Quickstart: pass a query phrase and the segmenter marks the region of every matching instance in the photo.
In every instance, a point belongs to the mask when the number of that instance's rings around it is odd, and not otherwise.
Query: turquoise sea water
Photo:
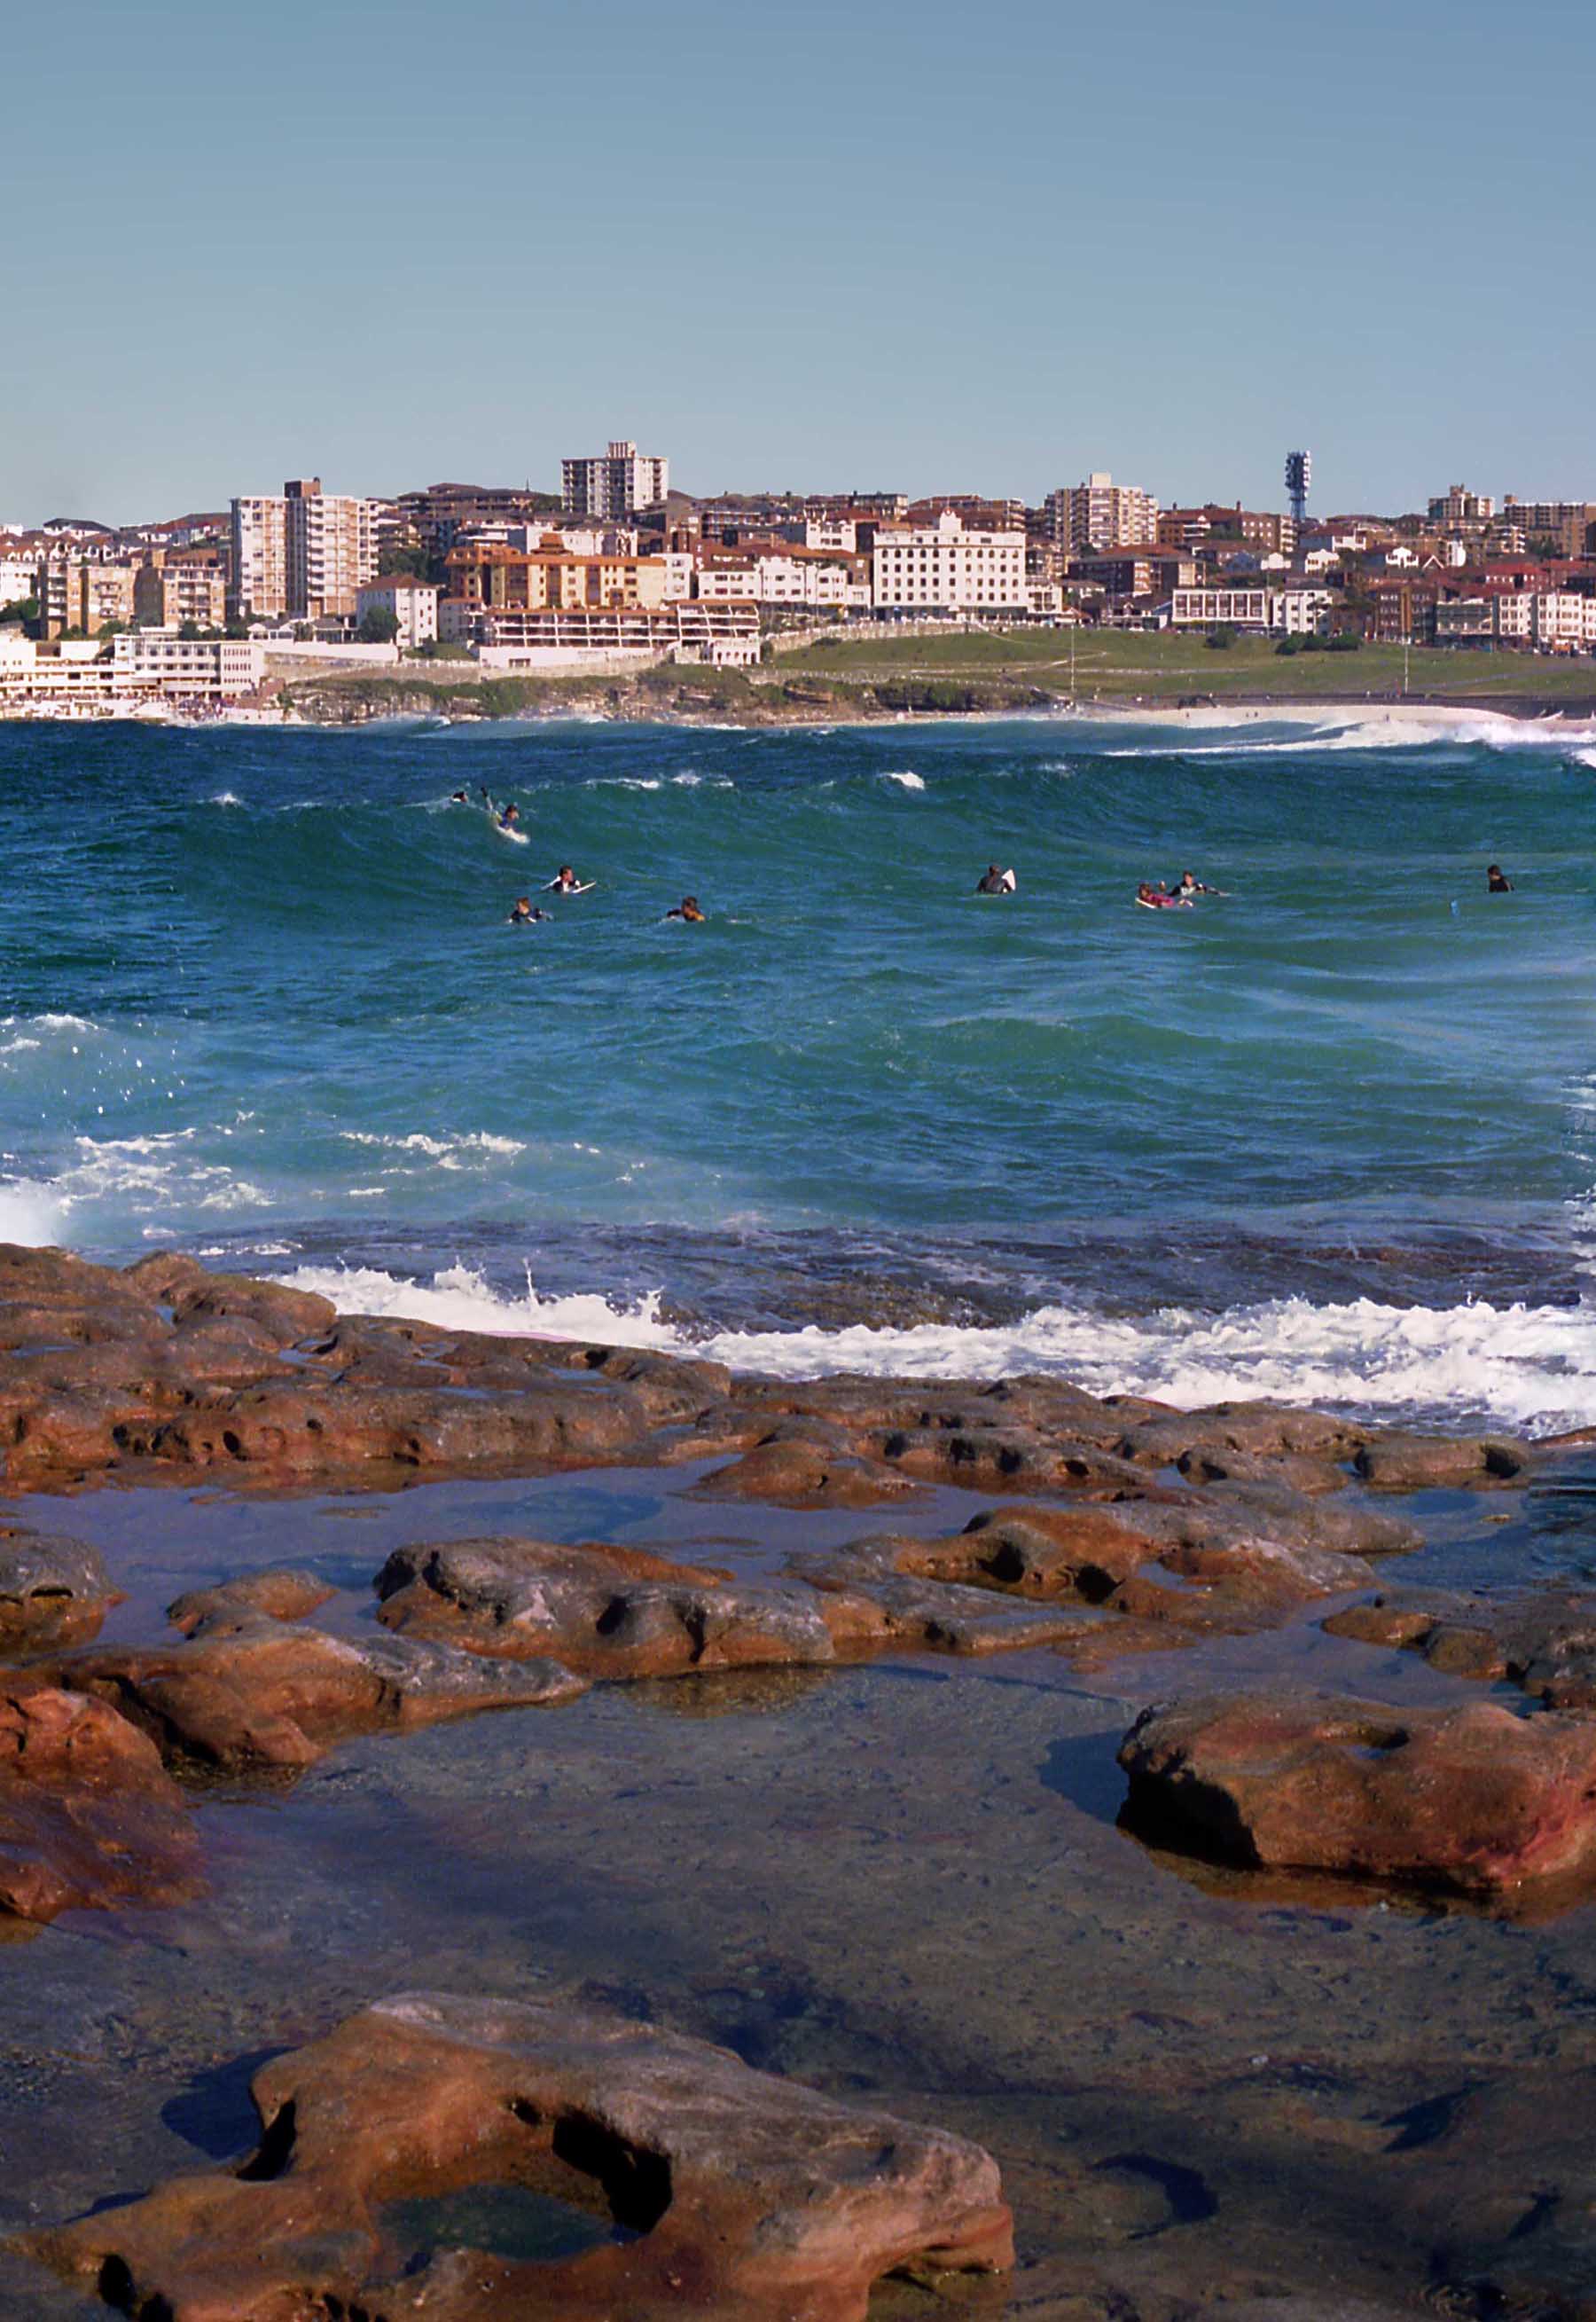
[[[346,1302],[715,1346],[759,1365],[994,1371],[1041,1367],[1182,1394],[1257,1390],[1538,1423],[1596,1418],[1596,1334],[1586,1302],[1596,1156],[1596,753],[1589,732],[1353,725],[1327,715],[1318,725],[1031,722],[754,733],[566,725],[300,730],[0,727],[0,1234],[128,1257],[164,1239],[336,1287]],[[506,926],[509,904],[568,861],[598,887],[531,929]],[[1178,914],[1135,910],[1135,883],[1191,869],[1231,893]],[[517,800],[531,843],[512,846],[451,790]],[[1017,897],[980,901],[971,890],[991,858],[1017,866]],[[689,891],[710,915],[701,928],[661,919]],[[1489,861],[1506,864],[1518,891],[1486,897]]]

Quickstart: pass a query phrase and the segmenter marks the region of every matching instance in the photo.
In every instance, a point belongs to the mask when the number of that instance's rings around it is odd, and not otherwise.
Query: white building
[[[751,601],[764,605],[794,608],[814,607],[869,610],[872,600],[871,583],[862,562],[817,553],[790,555],[766,553],[731,562],[718,561],[700,568],[697,575],[696,596],[703,602]]]
[[[391,612],[397,625],[394,641],[401,649],[415,649],[437,638],[439,588],[415,576],[402,573],[382,576],[364,583],[356,590],[356,621],[363,621],[369,611]]]
[[[0,608],[32,599],[36,591],[39,560],[27,553],[0,553]]]
[[[897,526],[877,530],[872,552],[871,584],[876,611],[922,611],[933,613],[1024,612],[1028,607],[1025,533],[967,531],[959,515],[946,510],[935,526],[921,527]]]
[[[1330,590],[1309,589],[1277,590],[1263,587],[1175,589],[1171,599],[1171,623],[1173,627],[1222,626],[1291,635],[1327,633],[1336,598]]]
[[[1537,644],[1546,648],[1585,651],[1596,649],[1596,595],[1567,592],[1538,592],[1535,598],[1535,638]]]
[[[1157,545],[1159,502],[1140,488],[1116,486],[1108,472],[1093,471],[1076,488],[1059,488],[1044,502],[1053,538],[1073,553]]]
[[[562,461],[562,501],[565,513],[596,518],[618,517],[664,500],[668,491],[669,462],[667,458],[640,454],[634,441],[611,441],[604,456],[567,458]]]
[[[143,630],[117,635],[110,642],[114,686],[118,691],[155,693],[168,699],[226,699],[251,692],[262,682],[266,652],[259,643],[231,639],[187,639],[161,631]]]

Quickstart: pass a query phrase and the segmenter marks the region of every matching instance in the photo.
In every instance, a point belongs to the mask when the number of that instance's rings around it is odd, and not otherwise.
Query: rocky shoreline
[[[193,1908],[214,1874],[200,1834],[229,1796],[278,1794],[366,1736],[428,1734],[488,1712],[538,1706],[543,1736],[597,1696],[758,1700],[757,1689],[960,1666],[1052,1672],[1044,1689],[1112,1687],[1124,1789],[1111,1844],[1222,1882],[1226,1911],[1273,1914],[1294,1891],[1354,1913],[1398,1901],[1514,1926],[1583,1911],[1596,1894],[1596,1594],[1546,1587],[1489,1599],[1389,1586],[1432,1498],[1512,1506],[1583,1445],[1420,1435],[1261,1403],[1194,1412],[1026,1378],[970,1387],[844,1377],[780,1385],[683,1358],[338,1315],[327,1301],[162,1253],[120,1272],[52,1251],[0,1248],[0,1437],[6,1495],[27,1502],[0,1539],[0,1910],[19,1934],[78,1913]],[[751,2092],[734,2076],[707,2147],[688,2097],[733,2069],[571,2001],[550,2019],[444,1995],[366,2013],[257,2088],[261,2141],[233,2174],[187,2179],[63,2230],[48,2218],[11,2244],[134,2311],[182,2316],[532,2312],[862,2316],[877,2275],[1003,2268],[1009,2254],[997,2154],[834,2107],[787,2079]],[[175,1491],[242,1494],[291,1539],[306,1493],[382,1494],[486,1478],[579,1479],[654,1476],[679,1511],[674,1544],[418,1528],[347,1587],[285,1558],[185,1589],[169,1603],[167,1633],[106,1636],[125,1573],[41,1512],[110,1485],[156,1508]],[[466,2241],[412,2273],[377,2211],[488,2181],[543,2189],[552,2155],[623,2235],[534,2273]],[[1140,2262],[1098,2253],[1035,2300],[1009,2310],[1086,2317],[1123,2311]],[[805,2222],[771,2238],[742,2203],[754,2150]],[[1299,1681],[1269,1651],[1321,1636],[1347,1682]],[[385,2103],[439,2124],[395,2161]],[[725,1529],[762,1510],[773,1545],[750,1560]],[[634,2189],[663,2166],[674,2194],[639,2225]],[[1391,1672],[1423,1677],[1425,1696],[1393,1704]],[[1027,2235],[1025,2164],[1007,2196]]]

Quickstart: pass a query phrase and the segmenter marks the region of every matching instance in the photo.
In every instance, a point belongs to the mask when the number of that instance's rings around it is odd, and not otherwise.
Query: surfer
[[[1172,891],[1180,901],[1191,902],[1197,895],[1218,895],[1224,891],[1198,881],[1193,872],[1186,870]]]
[[[1143,881],[1138,886],[1135,900],[1142,907],[1157,910],[1185,908],[1192,908],[1190,899],[1167,890],[1162,882],[1155,884]]]
[[[664,913],[665,920],[679,920],[689,923],[705,923],[707,916],[702,910],[696,897],[690,895],[684,898],[681,903]]]
[[[507,831],[516,828],[520,819],[518,808],[512,802],[506,805],[497,817],[498,827]]]
[[[1493,894],[1509,893],[1513,891],[1512,884],[1500,866],[1494,864],[1488,867],[1487,877],[1488,892]]]
[[[975,891],[980,895],[1000,895],[1012,894],[1017,891],[1017,878],[1013,868],[1001,868],[996,863],[992,863],[979,882]]]
[[[567,864],[561,867],[555,878],[545,883],[543,891],[563,893],[579,892],[583,890],[572,866]]]
[[[509,924],[521,925],[549,920],[552,915],[545,912],[540,908],[534,907],[529,897],[524,896],[517,900],[507,917]]]
[[[469,797],[467,791],[461,788],[451,794],[450,803],[469,804]]]

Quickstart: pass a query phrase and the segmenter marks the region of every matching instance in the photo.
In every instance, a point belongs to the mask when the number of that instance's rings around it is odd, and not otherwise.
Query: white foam
[[[1299,1404],[1343,1406],[1387,1416],[1417,1413],[1474,1420],[1539,1432],[1596,1422],[1596,1310],[1516,1304],[1402,1309],[1367,1300],[1320,1306],[1295,1297],[1234,1310],[1215,1318],[1172,1307],[1136,1318],[1108,1318],[1077,1307],[1044,1306],[1013,1325],[720,1333],[692,1342],[661,1317],[658,1293],[619,1307],[595,1294],[543,1298],[529,1280],[524,1296],[503,1296],[470,1268],[458,1266],[419,1284],[373,1269],[301,1268],[287,1279],[332,1298],[342,1310],[404,1316],[492,1333],[573,1337],[707,1356],[740,1371],[794,1379],[844,1372],[946,1379],[990,1379],[1027,1373],[1065,1376],[1096,1393],[1138,1392],[1190,1408],[1235,1397],[1264,1396]]]
[[[659,1294],[651,1294],[631,1307],[615,1305],[595,1293],[543,1298],[529,1282],[524,1298],[499,1295],[475,1269],[459,1264],[435,1274],[429,1284],[403,1281],[378,1269],[306,1266],[284,1277],[289,1286],[314,1291],[332,1300],[342,1312],[385,1315],[427,1321],[446,1328],[512,1335],[580,1339],[641,1348],[677,1348],[682,1344],[677,1333],[659,1320]]]
[[[514,1157],[525,1150],[524,1142],[484,1131],[439,1138],[418,1131],[401,1135],[345,1130],[339,1133],[342,1140],[360,1147],[420,1156],[434,1162],[444,1170],[460,1171],[475,1163],[479,1166],[496,1158]]]
[[[60,1240],[64,1211],[59,1199],[52,1186],[34,1179],[17,1178],[0,1182],[0,1241],[37,1248]]]
[[[884,770],[881,775],[882,781],[891,782],[912,792],[925,792],[926,786],[924,779],[915,770]]]

